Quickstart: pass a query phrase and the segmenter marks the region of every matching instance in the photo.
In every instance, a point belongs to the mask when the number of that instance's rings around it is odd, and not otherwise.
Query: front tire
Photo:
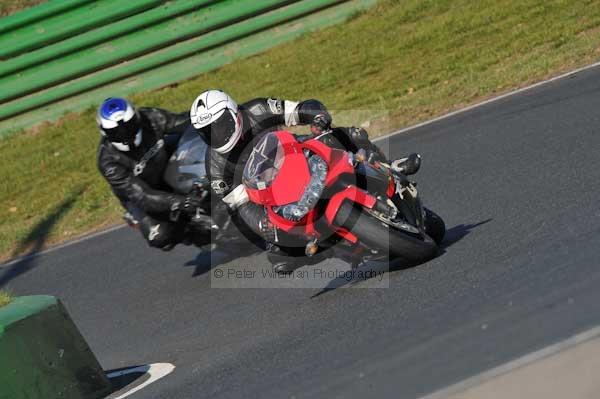
[[[392,259],[400,257],[410,261],[419,262],[423,262],[432,258],[437,254],[438,248],[434,240],[426,235],[419,237],[395,228],[386,224],[365,212],[360,208],[356,207],[351,203],[346,201],[341,206],[336,215],[335,224],[344,228],[352,232],[362,242],[371,248],[383,251]]]
[[[426,233],[434,240],[437,245],[440,245],[443,240],[446,231],[445,224],[442,218],[438,215],[429,209],[425,208],[425,221],[424,221]]]

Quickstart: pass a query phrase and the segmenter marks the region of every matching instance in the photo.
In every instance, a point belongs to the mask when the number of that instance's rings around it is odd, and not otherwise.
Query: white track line
[[[455,384],[420,398],[421,399],[446,399],[451,396],[457,394],[491,379],[505,374],[513,370],[538,361],[562,351],[570,348],[600,336],[600,326],[599,326],[573,336],[569,338],[509,362],[493,369],[486,371]]]
[[[120,229],[127,226],[127,224],[123,224],[115,226],[109,228],[98,232],[83,236],[83,237],[60,244],[39,252],[37,252],[27,255],[16,258],[9,261],[0,265],[0,269],[24,261],[67,247],[76,244],[83,242],[88,240]]]
[[[536,83],[489,99],[469,106],[446,114],[439,117],[416,124],[390,133],[376,138],[372,141],[379,141],[387,139],[395,135],[404,133],[448,118],[471,110],[525,91],[562,79],[586,70],[600,66],[600,61],[596,63],[576,69],[549,79],[541,81]],[[125,227],[127,225],[119,225],[106,230],[55,246],[46,250],[15,259],[3,264],[0,264],[0,268],[19,262],[23,260],[32,258],[70,246]]]
[[[131,395],[139,391],[147,386],[171,373],[175,368],[175,366],[169,363],[156,363],[119,371],[107,374],[108,379],[134,373],[146,373],[150,375],[150,378],[141,384],[122,394],[115,398],[110,399],[122,399]]]
[[[474,109],[523,92],[573,75],[596,67],[600,66],[600,62],[596,62],[596,63],[573,70],[546,80],[544,80],[528,86],[508,92],[504,94],[489,99],[460,109],[435,118],[393,132],[375,139],[372,141],[378,141],[383,140],[395,135],[419,128],[448,118]]]

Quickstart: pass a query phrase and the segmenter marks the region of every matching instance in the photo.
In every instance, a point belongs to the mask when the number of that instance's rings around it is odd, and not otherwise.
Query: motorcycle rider
[[[207,160],[209,177],[212,190],[217,197],[221,199],[241,183],[241,172],[250,154],[255,140],[267,132],[274,131],[281,126],[309,125],[313,135],[326,134],[325,143],[331,145],[338,144],[347,150],[354,152],[363,149],[377,160],[386,160],[385,154],[369,140],[367,132],[363,129],[353,127],[331,129],[332,118],[326,108],[320,101],[312,99],[299,102],[272,98],[257,98],[239,105],[227,94],[220,90],[209,90],[200,94],[194,101],[190,110],[191,123],[204,138],[211,148]],[[276,272],[285,273],[307,264],[304,247],[266,245],[269,250],[267,255]],[[263,209],[254,204],[248,203],[236,210],[243,220],[253,232],[265,239],[266,218]],[[320,257],[312,257],[312,261],[318,261]],[[266,237],[266,241],[273,242]]]
[[[137,222],[144,237],[150,246],[167,250],[171,249],[184,238],[183,225],[177,220],[172,220],[174,214],[184,213],[193,214],[200,205],[195,197],[186,197],[170,192],[163,179],[163,173],[181,135],[189,125],[189,116],[187,112],[177,114],[158,108],[135,108],[127,99],[114,97],[104,100],[98,109],[96,117],[101,136],[97,152],[97,164],[101,173],[111,187],[113,192],[127,211],[126,218],[130,222]]]

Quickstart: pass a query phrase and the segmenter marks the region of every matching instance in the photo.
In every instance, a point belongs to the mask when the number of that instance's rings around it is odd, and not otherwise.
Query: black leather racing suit
[[[175,114],[159,108],[139,108],[138,112],[140,116],[142,128],[142,141],[139,147],[133,147],[127,152],[118,151],[104,136],[100,141],[97,152],[97,160],[98,168],[125,209],[132,213],[139,223],[140,230],[150,246],[164,248],[181,240],[183,232],[176,223],[169,221],[169,212],[171,207],[178,199],[163,180],[163,174],[171,155],[177,147],[178,140],[190,123],[188,113]]]
[[[309,100],[297,102],[268,98],[258,98],[238,106],[238,112],[242,113],[243,123],[243,136],[233,150],[225,155],[210,150],[207,161],[209,165],[208,172],[212,190],[218,202],[241,183],[243,169],[254,145],[265,133],[277,130],[283,126],[306,125],[312,123],[316,115],[328,112],[324,105],[316,100]],[[361,148],[377,154],[377,158],[383,160],[385,156],[378,147],[371,143],[365,130],[357,128],[335,128],[323,141],[329,145],[355,152]],[[270,241],[264,234],[259,227],[265,216],[264,208],[252,203],[247,203],[238,208],[237,212],[231,215],[238,228],[244,230],[244,234],[258,245],[264,245],[264,240]],[[275,263],[283,250],[285,257],[290,256],[299,257],[304,255],[304,248],[299,249],[289,246],[283,246],[275,247],[271,245],[267,245],[271,250],[268,257]]]

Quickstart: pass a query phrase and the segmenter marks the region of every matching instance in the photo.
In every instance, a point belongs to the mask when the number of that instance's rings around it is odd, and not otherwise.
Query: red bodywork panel
[[[251,201],[260,204],[267,206],[277,206],[284,205],[298,201],[301,197],[310,180],[310,174],[307,161],[303,153],[301,144],[296,141],[293,135],[287,132],[277,132],[276,134],[284,149],[285,156],[285,160],[275,179],[270,186],[261,190],[245,187]]]
[[[386,193],[388,198],[392,198],[395,193],[396,189],[395,179],[394,181],[394,179],[390,177],[389,182],[388,188]]]
[[[350,164],[347,151],[332,148],[317,140],[312,139],[299,143],[292,134],[286,131],[277,131],[276,135],[284,149],[285,157],[284,163],[270,186],[263,189],[252,189],[246,186],[246,191],[251,201],[265,206],[270,222],[282,231],[292,234],[310,237],[316,237],[320,235],[314,226],[317,216],[317,211],[313,209],[300,221],[294,222],[280,216],[271,208],[278,206],[289,204],[300,200],[310,180],[310,173],[307,160],[302,150],[307,149],[324,159],[328,165],[328,172],[325,184],[328,188],[344,174],[355,174],[354,167]],[[325,210],[325,218],[328,223],[340,236],[353,243],[358,242],[357,237],[347,230],[332,224],[340,207],[345,199],[354,202],[371,209],[376,202],[376,198],[368,193],[354,186],[349,186],[336,194],[329,200]]]
[[[325,183],[328,187],[343,174],[354,174],[354,168],[349,162],[348,155],[345,151],[332,148],[317,140],[310,140],[302,144],[304,147],[315,153],[325,160],[328,164],[329,169],[327,178]]]

